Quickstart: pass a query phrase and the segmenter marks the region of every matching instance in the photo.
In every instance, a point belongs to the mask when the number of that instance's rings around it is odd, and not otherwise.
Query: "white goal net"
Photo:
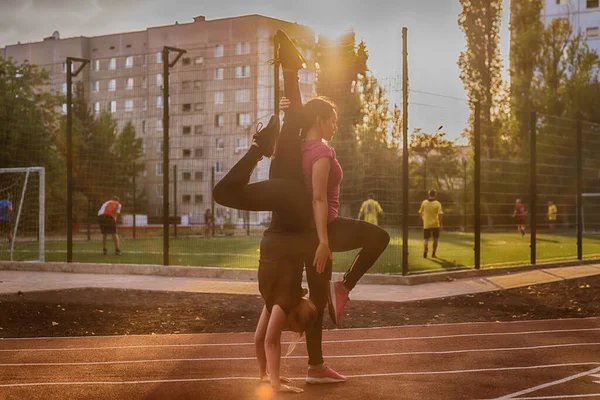
[[[587,234],[600,233],[600,193],[582,193],[582,229],[583,233]]]
[[[43,167],[30,167],[26,168],[0,168],[0,260],[23,261],[44,261],[45,223],[44,209],[45,179],[45,171]]]

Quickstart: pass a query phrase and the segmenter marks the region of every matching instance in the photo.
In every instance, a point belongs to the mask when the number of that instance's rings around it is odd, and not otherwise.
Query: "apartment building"
[[[545,24],[548,24],[551,20],[559,18],[568,19],[573,27],[574,31],[582,31],[587,36],[587,40],[590,47],[600,54],[600,0],[545,0],[542,17]]]
[[[135,126],[137,137],[143,139],[145,170],[138,180],[148,205],[146,212],[150,217],[162,216],[162,173],[173,173],[173,165],[177,166],[177,195],[176,202],[178,214],[197,221],[211,204],[211,178],[213,171],[216,183],[242,155],[251,143],[258,122],[266,124],[274,109],[275,100],[273,67],[267,62],[274,57],[273,37],[277,29],[282,29],[291,37],[297,39],[310,67],[300,72],[300,87],[305,99],[315,94],[315,74],[312,50],[315,42],[315,33],[308,27],[259,15],[248,15],[238,17],[210,20],[202,16],[194,18],[193,22],[148,28],[142,31],[87,37],[60,38],[58,32],[40,42],[10,45],[0,51],[0,55],[39,65],[50,72],[53,90],[66,93],[66,57],[88,58],[91,62],[74,81],[82,81],[85,96],[91,110],[98,114],[102,110],[109,110],[121,128],[129,121]],[[171,171],[165,171],[162,163],[164,84],[162,50],[166,45],[187,51],[169,72],[170,106],[169,138]],[[245,213],[216,206],[216,214],[230,214],[234,223],[244,220]],[[262,160],[252,179],[267,179],[269,160]],[[267,218],[269,213],[253,213],[251,223]],[[280,74],[280,89],[283,84]],[[172,53],[170,61],[176,56]]]

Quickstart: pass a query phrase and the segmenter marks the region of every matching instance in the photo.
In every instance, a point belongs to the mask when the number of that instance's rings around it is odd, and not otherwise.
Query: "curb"
[[[142,264],[115,264],[67,263],[49,262],[37,263],[0,261],[0,270],[17,271],[57,272],[95,274],[153,275],[157,276],[252,281],[257,281],[257,270],[207,267],[166,266]],[[386,285],[404,285],[408,286],[470,278],[482,278],[492,276],[506,275],[519,272],[583,265],[598,264],[598,260],[588,260],[580,261],[571,261],[542,264],[505,267],[493,267],[480,270],[463,270],[427,273],[406,276],[391,274],[366,274],[361,279],[361,284]],[[337,280],[343,279],[343,273],[333,272],[333,278]]]

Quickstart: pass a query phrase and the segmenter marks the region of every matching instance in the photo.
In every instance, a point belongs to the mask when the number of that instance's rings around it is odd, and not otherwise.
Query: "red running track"
[[[303,394],[279,394],[272,398],[331,399],[558,399],[600,398],[600,318],[496,323],[479,323],[335,330],[324,332],[324,350],[327,363],[350,379],[345,384],[309,385],[304,383],[307,359],[304,343],[298,343],[293,353],[282,362],[283,373],[305,390]],[[259,399],[257,372],[252,333],[178,335],[11,339],[0,340],[0,399],[128,399]]]

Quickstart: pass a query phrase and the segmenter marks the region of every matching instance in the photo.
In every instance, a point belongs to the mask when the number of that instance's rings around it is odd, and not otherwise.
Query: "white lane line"
[[[354,359],[359,358],[390,357],[398,356],[427,355],[462,354],[468,353],[491,352],[499,352],[516,351],[574,347],[596,346],[600,346],[600,342],[595,343],[574,343],[523,347],[501,348],[472,349],[460,350],[436,351],[399,352],[391,353],[375,353],[363,354],[341,355],[331,355],[327,358],[343,359],[348,358]],[[54,363],[50,362],[40,363],[6,363],[0,364],[0,367],[8,367],[47,366],[79,366],[102,365],[125,364],[172,362],[218,361],[249,361],[257,359],[254,357],[223,357],[160,359],[132,360],[114,361],[82,362],[58,362]],[[288,356],[283,358],[290,359],[306,359],[306,355]]]
[[[331,340],[321,342],[324,344],[381,342],[419,340],[442,339],[455,338],[476,337],[499,336],[532,335],[534,334],[557,333],[600,331],[600,328],[587,328],[583,329],[552,330],[540,331],[503,332],[495,333],[460,334],[452,335],[429,336],[413,337],[407,337],[385,338],[363,339]],[[15,349],[0,349],[0,352],[21,352],[44,351],[69,351],[92,350],[117,349],[153,348],[204,347],[241,346],[254,346],[254,342],[245,342],[243,343],[211,343],[189,344],[142,345],[109,346],[91,347],[61,348],[53,348],[27,349],[23,348]],[[291,344],[297,342],[282,342],[282,344]]]
[[[137,384],[160,383],[196,382],[209,381],[246,380],[258,381],[257,377],[215,377],[213,378],[172,379],[166,380],[149,380],[127,381],[101,381],[79,382],[42,382],[28,383],[0,384],[0,387],[16,387],[39,386],[72,385],[120,385]],[[422,371],[374,374],[347,375],[348,378],[362,378],[385,377],[403,376],[412,375],[439,375],[504,371],[511,371],[576,366],[583,366],[600,365],[600,363],[595,362],[593,363],[573,363],[515,367],[477,369],[461,370],[437,371]],[[306,380],[305,376],[300,377],[289,378],[298,381]],[[600,370],[598,366],[597,370]]]
[[[426,327],[431,328],[457,326],[461,327],[465,326],[496,325],[507,325],[541,323],[570,323],[576,321],[600,320],[600,317],[586,317],[584,318],[550,319],[529,320],[519,321],[485,322],[442,323],[438,324],[424,324],[397,326],[371,327],[359,328],[349,328],[326,330],[324,332],[364,331],[383,330],[389,330],[396,329],[401,330]],[[111,339],[127,337],[131,338],[140,337],[149,337],[149,334],[136,334],[134,335],[105,335],[83,336],[70,336],[66,337],[62,336],[50,337],[6,338],[0,338],[0,342],[38,340],[52,340],[59,339],[61,340],[107,338]],[[254,334],[254,332],[224,332],[222,333],[191,333],[169,334],[157,334],[156,337],[172,337],[170,336],[185,337],[191,336],[196,337],[210,336],[233,335],[247,335]],[[209,278],[194,278],[197,279],[211,279]],[[0,270],[0,275],[5,271]]]
[[[600,371],[600,366],[589,371],[577,374],[558,380],[539,385],[534,387],[517,392],[500,397],[495,400],[504,400],[517,398],[519,396],[537,391],[548,387],[553,386],[586,376],[596,373]]]

